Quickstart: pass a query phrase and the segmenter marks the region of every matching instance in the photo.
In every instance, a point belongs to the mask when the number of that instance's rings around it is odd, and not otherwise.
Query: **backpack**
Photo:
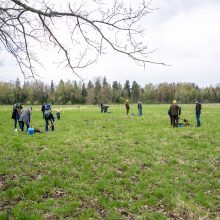
[[[44,115],[45,119],[49,119],[50,117],[50,113],[51,115],[50,111],[46,110],[45,109]]]
[[[45,106],[45,110],[51,110],[51,105],[50,104],[46,104]]]
[[[14,119],[15,119],[16,115],[16,113],[14,109],[13,110],[11,118]]]
[[[27,134],[31,135],[34,134],[35,130],[36,129],[32,128],[29,127],[27,131]]]
[[[13,107],[13,109],[11,118],[14,119],[16,118],[17,110],[19,107],[18,108],[16,103]]]

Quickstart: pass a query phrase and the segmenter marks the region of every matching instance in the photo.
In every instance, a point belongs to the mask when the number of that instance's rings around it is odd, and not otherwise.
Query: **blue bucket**
[[[28,128],[27,133],[27,134],[31,135],[34,134],[34,128]]]

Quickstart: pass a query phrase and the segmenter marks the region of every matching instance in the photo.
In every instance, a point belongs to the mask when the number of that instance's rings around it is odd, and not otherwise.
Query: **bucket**
[[[27,133],[27,134],[31,135],[34,134],[34,128],[28,128]]]

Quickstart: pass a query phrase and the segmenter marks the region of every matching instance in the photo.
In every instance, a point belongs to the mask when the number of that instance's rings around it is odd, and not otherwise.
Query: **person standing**
[[[30,123],[31,119],[31,117],[32,107],[30,107],[26,109],[21,112],[19,119],[19,125],[22,132],[24,131],[24,125],[25,123],[27,127],[27,131],[29,127],[31,127]]]
[[[140,100],[138,103],[138,112],[139,116],[142,116],[142,102]]]
[[[44,115],[45,107],[45,103],[44,103],[41,108],[41,111],[43,115],[43,119],[44,119]]]
[[[197,126],[195,127],[200,127],[201,125],[200,119],[201,111],[201,104],[196,98],[195,102],[196,106],[195,108],[196,116]]]
[[[21,113],[22,105],[19,103],[18,103],[13,106],[12,119],[14,119],[14,126],[16,132],[17,130],[17,123],[19,123],[20,111]]]
[[[173,102],[170,107],[170,112],[172,124],[173,127],[178,127],[179,121],[179,115],[181,115],[181,108],[178,104],[177,106],[176,100],[173,100]]]
[[[126,100],[125,106],[126,108],[126,114],[128,115],[130,108],[129,104],[129,100]]]
[[[172,120],[170,108],[168,110],[168,114],[170,119],[170,123],[172,127]]]
[[[100,105],[101,111],[102,114],[104,110],[103,105],[105,104],[101,103]]]

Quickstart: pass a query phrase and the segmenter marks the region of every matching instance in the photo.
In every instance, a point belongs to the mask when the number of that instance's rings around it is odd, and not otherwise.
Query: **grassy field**
[[[55,121],[55,131],[44,132],[40,134],[28,135],[24,133],[14,131],[11,115],[11,107],[0,106],[0,113],[0,219],[154,219],[219,219],[220,213],[219,203],[220,199],[219,156],[220,150],[220,105],[203,105],[200,128],[195,127],[194,105],[182,105],[182,118],[187,118],[191,123],[191,127],[177,128],[171,128],[167,112],[169,105],[143,105],[143,117],[138,117],[136,105],[131,107],[131,114],[126,117],[124,106],[110,106],[111,113],[100,113],[99,108],[90,106],[56,106],[52,108],[61,110],[61,121]],[[44,123],[40,110],[40,106],[33,106],[32,126],[44,130]]]

